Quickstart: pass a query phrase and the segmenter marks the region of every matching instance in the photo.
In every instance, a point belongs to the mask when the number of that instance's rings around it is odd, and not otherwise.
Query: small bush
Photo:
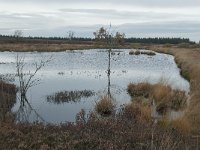
[[[104,96],[100,99],[101,100],[97,102],[95,108],[96,112],[103,116],[107,116],[112,114],[114,111],[115,106],[113,101],[110,97],[106,96]]]

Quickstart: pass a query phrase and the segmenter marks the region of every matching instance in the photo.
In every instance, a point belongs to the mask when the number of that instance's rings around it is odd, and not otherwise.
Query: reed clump
[[[156,55],[156,53],[152,51],[149,51],[145,50],[147,51],[137,50],[131,50],[129,53],[129,55],[140,55],[141,54],[145,55],[152,56]]]
[[[191,128],[193,133],[199,133],[200,131],[199,125],[200,123],[200,93],[199,95],[200,87],[200,75],[199,77],[200,71],[200,65],[199,61],[200,55],[200,49],[199,44],[194,44],[188,45],[182,44],[178,46],[175,44],[170,46],[170,49],[164,45],[148,45],[141,47],[143,48],[150,49],[154,51],[164,53],[168,53],[174,55],[176,62],[178,65],[180,69],[180,74],[186,79],[190,82],[190,94],[189,92],[190,98],[189,105],[185,114],[187,118],[191,123]]]
[[[137,99],[137,97],[142,97],[148,99],[150,102],[155,103],[157,112],[161,114],[166,114],[166,111],[167,113],[169,109],[177,111],[182,110],[187,107],[187,99],[188,99],[185,92],[184,91],[174,90],[172,88],[165,84],[161,82],[153,85],[148,83],[144,83],[134,84],[130,83],[128,86],[127,90],[130,95],[133,99]]]
[[[140,55],[142,53],[138,50],[133,51],[135,50],[133,50],[129,52],[129,55]]]
[[[149,95],[151,92],[151,85],[148,83],[140,83],[136,84],[130,83],[128,86],[127,90],[131,97],[141,97],[139,96],[144,97],[149,97]]]
[[[97,102],[96,103],[95,108],[96,112],[103,116],[107,116],[111,115],[114,111],[115,105],[112,98],[108,96],[104,96]]]

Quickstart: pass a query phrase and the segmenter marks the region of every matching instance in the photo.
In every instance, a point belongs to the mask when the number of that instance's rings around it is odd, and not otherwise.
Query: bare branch
[[[52,60],[52,56],[51,56],[47,59],[43,59],[38,62],[35,62],[34,65],[34,69],[32,73],[31,73],[30,69],[27,74],[24,73],[25,67],[26,64],[24,60],[25,60],[24,57],[19,57],[17,54],[16,61],[17,75],[19,79],[20,89],[20,93],[25,96],[29,88],[33,86],[38,85],[40,80],[39,78],[34,79],[35,75],[36,77],[37,72],[41,70],[43,66],[44,67],[47,64]]]

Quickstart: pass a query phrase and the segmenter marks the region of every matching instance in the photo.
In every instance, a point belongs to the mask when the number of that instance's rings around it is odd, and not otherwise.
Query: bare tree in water
[[[17,55],[16,59],[16,63],[17,75],[19,81],[20,105],[20,106],[17,112],[16,111],[16,116],[18,121],[28,121],[28,119],[32,112],[37,116],[37,118],[44,122],[44,120],[36,111],[31,105],[28,100],[26,95],[28,91],[30,88],[39,84],[41,79],[35,77],[38,72],[39,71],[52,60],[52,56],[48,57],[50,58],[41,59],[40,61],[36,62],[34,62],[33,67],[34,68],[33,71],[27,71],[27,66],[25,60],[25,58],[18,55]]]
[[[46,59],[42,59],[39,61],[34,63],[34,68],[32,72],[29,70],[30,71],[25,71],[25,65],[26,67],[25,58],[23,57],[21,57],[17,55],[16,59],[16,63],[17,75],[19,82],[19,88],[21,99],[21,101],[26,100],[27,100],[26,95],[28,89],[40,83],[40,78],[35,78],[36,74],[47,64],[51,61],[52,57],[52,55],[50,58]]]

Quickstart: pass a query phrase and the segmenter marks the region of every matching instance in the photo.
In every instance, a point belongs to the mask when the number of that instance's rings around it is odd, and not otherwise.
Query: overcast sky
[[[23,30],[24,36],[67,36],[67,32],[70,30],[74,31],[76,36],[92,37],[92,33],[99,27],[103,26],[107,27],[111,23],[114,30],[124,32],[128,37],[132,36],[133,37],[185,37],[196,41],[200,41],[200,0],[98,0],[100,1],[94,0],[0,0],[0,34],[12,34],[16,30]]]

